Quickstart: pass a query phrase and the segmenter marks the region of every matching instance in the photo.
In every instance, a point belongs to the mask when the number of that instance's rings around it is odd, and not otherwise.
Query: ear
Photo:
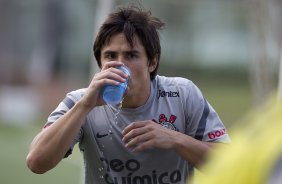
[[[149,65],[149,72],[153,72],[157,66],[158,62],[157,56],[155,56],[152,61]]]

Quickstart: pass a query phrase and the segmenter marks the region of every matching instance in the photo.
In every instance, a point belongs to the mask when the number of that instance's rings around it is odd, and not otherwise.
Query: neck
[[[142,85],[142,89],[135,90],[138,92],[126,95],[122,103],[122,107],[125,108],[136,108],[141,106],[145,104],[149,98],[150,96],[150,83],[152,82],[150,82],[143,86]]]

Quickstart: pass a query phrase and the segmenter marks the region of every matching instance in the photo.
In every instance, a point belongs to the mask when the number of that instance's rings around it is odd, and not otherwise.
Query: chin
[[[128,98],[132,97],[132,93],[130,92],[126,92],[125,96],[124,97],[124,98]]]

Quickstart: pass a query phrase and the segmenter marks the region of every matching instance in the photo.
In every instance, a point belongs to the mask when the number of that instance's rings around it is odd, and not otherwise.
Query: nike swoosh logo
[[[108,134],[103,134],[97,133],[96,136],[98,138],[102,138],[108,136]]]

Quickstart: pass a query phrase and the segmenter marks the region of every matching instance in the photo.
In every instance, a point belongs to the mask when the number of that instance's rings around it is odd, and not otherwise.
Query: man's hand
[[[150,120],[146,121],[140,121],[132,123],[126,127],[123,131],[123,142],[125,143],[125,147],[129,149],[134,152],[140,152],[150,148],[173,149],[184,159],[191,164],[196,167],[200,166],[206,159],[207,154],[212,147],[217,143],[202,142],[182,133],[172,130],[168,129],[153,121]]]
[[[178,132],[165,128],[151,120],[146,120],[148,121],[140,121],[132,123],[126,127],[123,131],[123,139],[122,139],[125,144],[126,147],[130,149],[134,152],[139,152],[152,148],[158,148],[169,149],[174,148],[174,140]]]
[[[121,82],[125,82],[128,76],[120,70],[113,67],[121,66],[124,64],[123,63],[115,61],[109,61],[111,62],[106,62],[102,67],[100,72],[96,73],[87,89],[86,93],[81,100],[82,103],[86,106],[91,108],[105,104],[105,103],[102,98],[101,91],[104,85],[117,85]]]

